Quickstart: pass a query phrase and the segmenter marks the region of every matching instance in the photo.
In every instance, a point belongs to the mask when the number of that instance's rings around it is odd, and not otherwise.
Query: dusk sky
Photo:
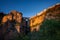
[[[20,12],[22,12],[24,17],[30,17],[35,15],[43,10],[48,8],[49,7],[54,5],[58,3],[60,3],[60,0],[0,0],[0,12],[3,12],[7,14],[12,10],[16,10]]]

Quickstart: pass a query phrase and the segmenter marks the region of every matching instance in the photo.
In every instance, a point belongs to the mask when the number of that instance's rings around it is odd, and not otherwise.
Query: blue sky
[[[16,10],[20,12],[22,12],[24,17],[30,17],[36,15],[36,13],[38,13],[47,8],[56,4],[56,3],[60,3],[60,0],[0,0],[0,12],[3,12],[7,14],[12,10]]]

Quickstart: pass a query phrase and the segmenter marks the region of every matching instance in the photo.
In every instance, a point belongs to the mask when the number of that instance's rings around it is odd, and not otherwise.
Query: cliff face
[[[49,19],[53,19],[59,21],[60,19],[60,4],[57,4],[47,9],[46,15],[46,19],[51,20]]]
[[[46,11],[46,9],[36,15],[30,18],[30,25],[31,31],[35,31],[34,30],[38,31],[39,29],[40,24],[42,23],[45,17]]]
[[[0,12],[0,24],[2,20],[2,18],[7,14],[5,14],[2,12]]]
[[[14,10],[12,11],[8,14],[2,18],[2,22],[5,23],[3,22],[7,22],[7,20],[11,20],[10,21],[14,20],[18,22],[21,22],[22,21],[22,17],[21,13]]]
[[[60,4],[57,4],[53,6],[43,10],[43,11],[37,14],[37,15],[30,18],[30,23],[31,31],[36,30],[34,29],[39,30],[40,27],[39,27],[45,19],[51,20],[52,19],[58,21],[60,20]]]

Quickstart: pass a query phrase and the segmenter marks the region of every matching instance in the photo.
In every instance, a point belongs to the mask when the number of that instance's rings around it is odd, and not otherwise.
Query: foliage
[[[19,40],[60,40],[60,22],[55,20],[45,20],[40,27],[41,27],[39,31],[37,32],[33,31],[35,32],[28,33],[27,35],[22,36],[20,35],[21,36],[16,39]]]
[[[52,20],[45,20],[41,26],[40,32],[42,29],[43,31],[42,32],[44,36],[43,37],[45,36],[47,40],[60,40],[60,28],[59,30],[60,26],[60,21]]]

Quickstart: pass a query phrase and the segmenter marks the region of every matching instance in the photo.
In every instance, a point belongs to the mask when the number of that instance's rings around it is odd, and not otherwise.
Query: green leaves
[[[45,35],[46,39],[51,40],[55,40],[59,39],[60,40],[60,36],[59,38],[60,32],[60,28],[59,30],[60,26],[60,22],[55,20],[45,20],[41,26],[41,30],[44,30],[42,31],[43,35]],[[45,36],[43,36],[43,37],[44,37]]]
[[[19,37],[16,37],[16,40],[60,40],[60,22],[55,20],[48,20],[46,19],[42,24],[40,27],[41,27],[39,31],[37,32],[32,32],[27,35],[23,36],[20,35]]]

